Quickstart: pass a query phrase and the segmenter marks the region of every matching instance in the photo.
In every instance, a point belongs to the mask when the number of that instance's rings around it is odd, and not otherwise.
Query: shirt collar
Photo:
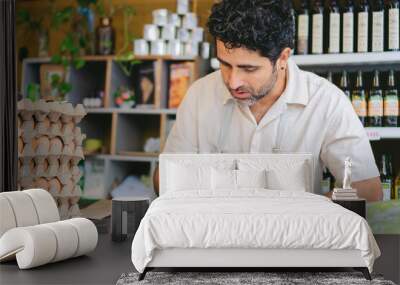
[[[287,104],[298,104],[306,106],[309,100],[308,91],[306,84],[305,79],[301,71],[293,60],[289,58],[288,63],[288,77],[285,89],[281,96],[284,96]],[[221,81],[221,85],[222,101],[224,105],[230,101],[234,100],[229,91],[223,82],[222,78],[222,74],[220,74]]]

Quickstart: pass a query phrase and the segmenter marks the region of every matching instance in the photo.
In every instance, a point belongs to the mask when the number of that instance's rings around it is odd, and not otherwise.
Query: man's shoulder
[[[195,81],[190,88],[193,89],[197,90],[198,89],[208,89],[217,87],[221,84],[223,83],[222,80],[220,70],[217,70]]]

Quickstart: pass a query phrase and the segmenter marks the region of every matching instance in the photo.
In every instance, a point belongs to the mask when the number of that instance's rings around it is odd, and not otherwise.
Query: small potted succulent
[[[135,107],[136,104],[136,100],[134,91],[127,88],[123,86],[116,88],[118,89],[114,92],[114,96],[115,103],[118,107],[122,108],[127,109]]]

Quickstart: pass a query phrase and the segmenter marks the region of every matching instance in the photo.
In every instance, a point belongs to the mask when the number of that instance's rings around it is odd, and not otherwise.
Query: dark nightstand
[[[347,209],[356,213],[360,215],[361,217],[366,218],[366,200],[364,199],[358,199],[356,200],[331,200],[335,203],[338,204]]]

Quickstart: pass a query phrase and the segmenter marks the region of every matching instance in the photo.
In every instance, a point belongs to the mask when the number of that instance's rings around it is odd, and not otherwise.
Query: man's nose
[[[233,90],[235,90],[242,86],[243,84],[243,82],[240,76],[237,71],[233,70],[232,70],[229,75],[228,82],[229,88]]]

